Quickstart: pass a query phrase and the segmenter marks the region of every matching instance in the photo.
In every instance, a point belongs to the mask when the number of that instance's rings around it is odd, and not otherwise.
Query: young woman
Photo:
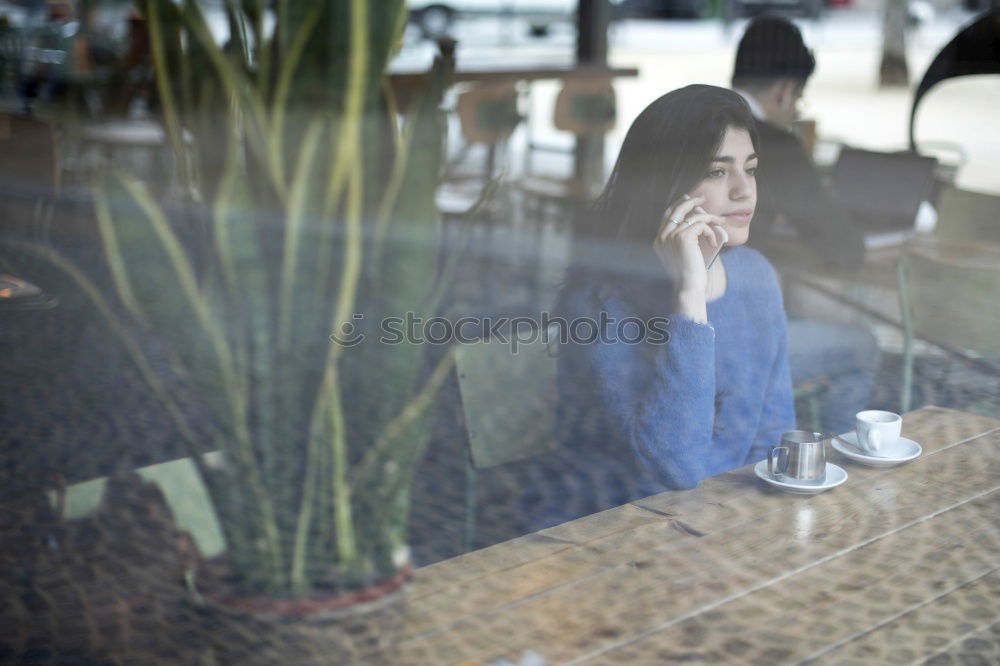
[[[786,322],[778,281],[770,264],[756,251],[745,247],[757,199],[755,176],[758,165],[754,121],[745,102],[735,93],[719,87],[693,85],[662,96],[647,107],[629,129],[609,182],[590,210],[575,263],[560,294],[556,309],[567,323],[569,344],[559,345],[560,420],[565,464],[583,475],[581,492],[591,494],[589,506],[569,503],[561,516],[548,511],[543,523],[549,524],[668,489],[692,488],[703,479],[763,458],[795,421],[786,344]],[[587,335],[586,319],[598,325],[600,336]],[[712,261],[727,237],[723,252]]]

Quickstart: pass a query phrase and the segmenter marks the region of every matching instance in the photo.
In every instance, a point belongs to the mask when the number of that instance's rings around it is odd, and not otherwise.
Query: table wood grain
[[[552,664],[656,664],[680,662],[723,664],[875,664],[959,660],[962,654],[989,654],[995,647],[1000,616],[1000,420],[930,406],[905,416],[903,434],[924,446],[921,458],[897,468],[879,469],[859,466],[830,449],[830,460],[849,471],[845,485],[813,497],[787,495],[764,485],[748,466],[708,480],[695,489],[661,494],[420,569],[409,595],[408,621],[398,664],[488,663],[502,657],[516,662],[525,649],[534,650]]]

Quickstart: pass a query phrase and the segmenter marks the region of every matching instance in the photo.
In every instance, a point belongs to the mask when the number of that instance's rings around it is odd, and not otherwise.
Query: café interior
[[[259,0],[25,0],[0,4],[0,630],[0,664],[641,664],[650,663],[773,664],[1000,663],[1000,151],[994,114],[1000,70],[1000,9],[971,12],[891,90],[907,113],[885,117],[874,72],[830,74],[838,57],[816,47],[817,74],[787,132],[841,216],[820,230],[801,228],[779,210],[766,236],[750,222],[748,248],[713,245],[709,265],[725,266],[728,295],[742,293],[736,269],[757,256],[782,311],[736,339],[709,298],[707,324],[664,305],[667,344],[618,346],[566,322],[563,298],[581,272],[644,285],[650,247],[588,227],[639,111],[671,89],[704,82],[727,88],[738,41],[751,20],[724,1],[698,5],[724,42],[725,81],[698,79],[702,52],[675,47],[669,88],[658,83],[655,48],[629,58],[624,2],[572,1],[562,54],[471,58],[451,13],[443,34],[428,35],[403,2]],[[763,357],[775,329],[784,426],[762,435],[739,407],[777,398],[710,390],[715,411],[688,430],[680,415],[650,426],[643,418],[698,402],[698,387],[672,384],[690,326],[746,347],[710,358]],[[900,140],[875,146],[830,133],[837,96],[821,83],[838,75],[866,91],[846,113]],[[637,469],[673,470],[673,461],[647,461],[659,451],[695,458],[696,476],[662,477],[652,491]],[[656,238],[680,237],[704,211],[671,200]],[[635,391],[624,368],[638,358],[668,387]],[[926,119],[982,103],[970,126]],[[738,462],[710,466],[723,442],[744,442]],[[810,41],[821,19],[793,17]],[[982,85],[993,97],[955,87],[965,80]],[[583,359],[585,374],[572,375],[569,359]],[[856,239],[853,260],[837,244]],[[605,431],[607,412],[622,441]]]

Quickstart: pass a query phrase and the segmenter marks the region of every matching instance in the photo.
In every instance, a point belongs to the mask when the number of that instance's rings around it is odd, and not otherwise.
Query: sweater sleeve
[[[678,316],[671,317],[666,327],[670,339],[662,344],[643,343],[632,344],[615,339],[616,324],[628,316],[621,303],[612,302],[603,304],[611,318],[604,330],[606,335],[599,341],[586,346],[585,353],[598,397],[602,401],[617,432],[624,434],[637,461],[670,489],[692,488],[714,468],[710,458],[715,406],[715,332],[711,326]]]

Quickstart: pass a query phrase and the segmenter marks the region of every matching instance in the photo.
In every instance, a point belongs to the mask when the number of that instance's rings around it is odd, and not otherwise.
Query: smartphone
[[[718,231],[720,231],[722,235],[722,242],[716,252],[706,264],[706,270],[711,268],[712,266],[718,258],[728,241],[728,234],[725,229],[721,227],[717,227]],[[707,214],[707,212],[700,206],[696,206],[695,209],[698,213]],[[684,200],[688,200],[691,198],[687,193],[683,195]]]

